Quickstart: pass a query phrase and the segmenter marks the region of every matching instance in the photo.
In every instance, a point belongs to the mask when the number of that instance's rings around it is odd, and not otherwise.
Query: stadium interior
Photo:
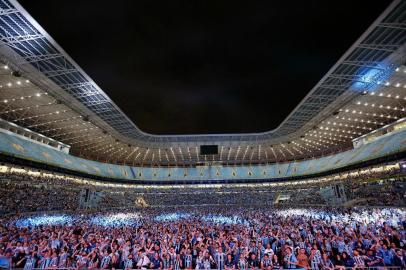
[[[149,134],[139,129],[108,96],[16,0],[0,0],[0,269],[214,269],[221,270],[242,269],[406,269],[406,1],[394,0],[352,45],[276,129],[261,133],[226,134],[162,135]]]

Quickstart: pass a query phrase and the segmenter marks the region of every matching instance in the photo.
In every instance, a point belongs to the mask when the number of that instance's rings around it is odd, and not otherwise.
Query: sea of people
[[[67,178],[54,176],[50,174],[34,175],[18,172],[0,173],[0,214],[47,211],[74,210],[80,208],[91,208],[106,209],[114,207],[124,208],[142,206],[160,207],[170,205],[200,205],[204,204],[238,206],[244,205],[273,206],[278,196],[287,196],[288,200],[279,202],[285,205],[324,205],[330,203],[328,197],[324,196],[322,190],[326,187],[342,186],[348,200],[361,200],[361,205],[382,206],[406,206],[406,175],[394,175],[388,179],[385,172],[373,173],[359,177],[348,177],[327,182],[308,182],[292,185],[288,182],[284,185],[266,186],[257,185],[249,186],[236,186],[228,185],[197,188],[185,186],[181,189],[167,188],[163,189],[138,187],[125,188],[120,186],[110,187],[92,185],[88,183],[73,181]],[[94,200],[90,200],[87,204],[83,204],[84,190],[88,190]]]
[[[59,210],[73,210],[78,208],[78,199],[80,192],[80,188],[76,187],[68,181],[50,177],[32,176],[20,173],[11,173],[7,174],[0,174],[0,214],[23,212]]]
[[[348,174],[326,181],[289,182],[272,186],[256,185],[191,186],[164,188],[112,185],[94,181],[63,176],[44,171],[32,173],[21,169],[0,173],[0,268],[47,269],[65,268],[74,269],[214,269],[221,270],[242,269],[310,269],[315,270],[383,268],[406,269],[406,178],[404,174],[371,171],[363,174]],[[336,186],[341,188],[347,201],[357,201],[366,208],[330,208],[328,191],[332,192]],[[287,200],[277,203],[276,199],[283,195]]]
[[[71,214],[23,215],[8,216],[0,220],[0,268],[47,269],[65,268],[72,269],[211,269],[224,270],[239,269],[243,270],[254,269],[311,269],[318,270],[347,269],[364,269],[368,267],[375,269],[406,269],[406,210],[399,208],[357,208],[342,210],[323,208],[264,208],[246,207],[242,208],[192,207],[183,206],[183,208],[171,209],[148,208],[137,212],[87,212]]]

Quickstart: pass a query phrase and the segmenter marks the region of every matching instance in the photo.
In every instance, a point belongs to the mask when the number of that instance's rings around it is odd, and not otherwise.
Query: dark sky
[[[134,122],[142,131],[158,134],[230,133],[239,132],[261,132],[276,128],[291,111],[342,55],[384,10],[391,1],[350,0],[328,1],[189,1],[126,1],[18,0],[23,6]]]

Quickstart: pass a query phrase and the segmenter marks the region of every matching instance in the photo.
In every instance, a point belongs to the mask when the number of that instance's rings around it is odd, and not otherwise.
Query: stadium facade
[[[141,131],[77,64],[15,0],[0,0],[0,7],[0,130],[0,150],[3,161],[28,163],[98,178],[143,182],[204,181],[263,181],[312,177],[360,166],[403,158],[406,151],[406,2],[398,0],[393,2],[346,52],[277,128],[264,133],[195,135],[153,135]],[[205,145],[215,145],[218,151],[212,154],[201,154],[201,147]]]

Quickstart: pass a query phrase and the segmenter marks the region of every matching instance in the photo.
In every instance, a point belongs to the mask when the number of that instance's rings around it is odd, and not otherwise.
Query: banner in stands
[[[406,151],[406,130],[402,130],[391,135],[382,137],[370,143],[351,150],[342,152],[337,154],[309,160],[297,161],[286,163],[263,165],[241,166],[212,166],[184,168],[182,167],[156,168],[148,167],[133,167],[121,165],[108,164],[84,159],[67,154],[24,139],[20,137],[0,132],[0,153],[11,156],[55,166],[87,174],[114,179],[131,180],[166,181],[171,180],[188,181],[217,180],[272,179],[278,179],[299,176],[305,176],[341,168],[347,166],[389,155]]]

